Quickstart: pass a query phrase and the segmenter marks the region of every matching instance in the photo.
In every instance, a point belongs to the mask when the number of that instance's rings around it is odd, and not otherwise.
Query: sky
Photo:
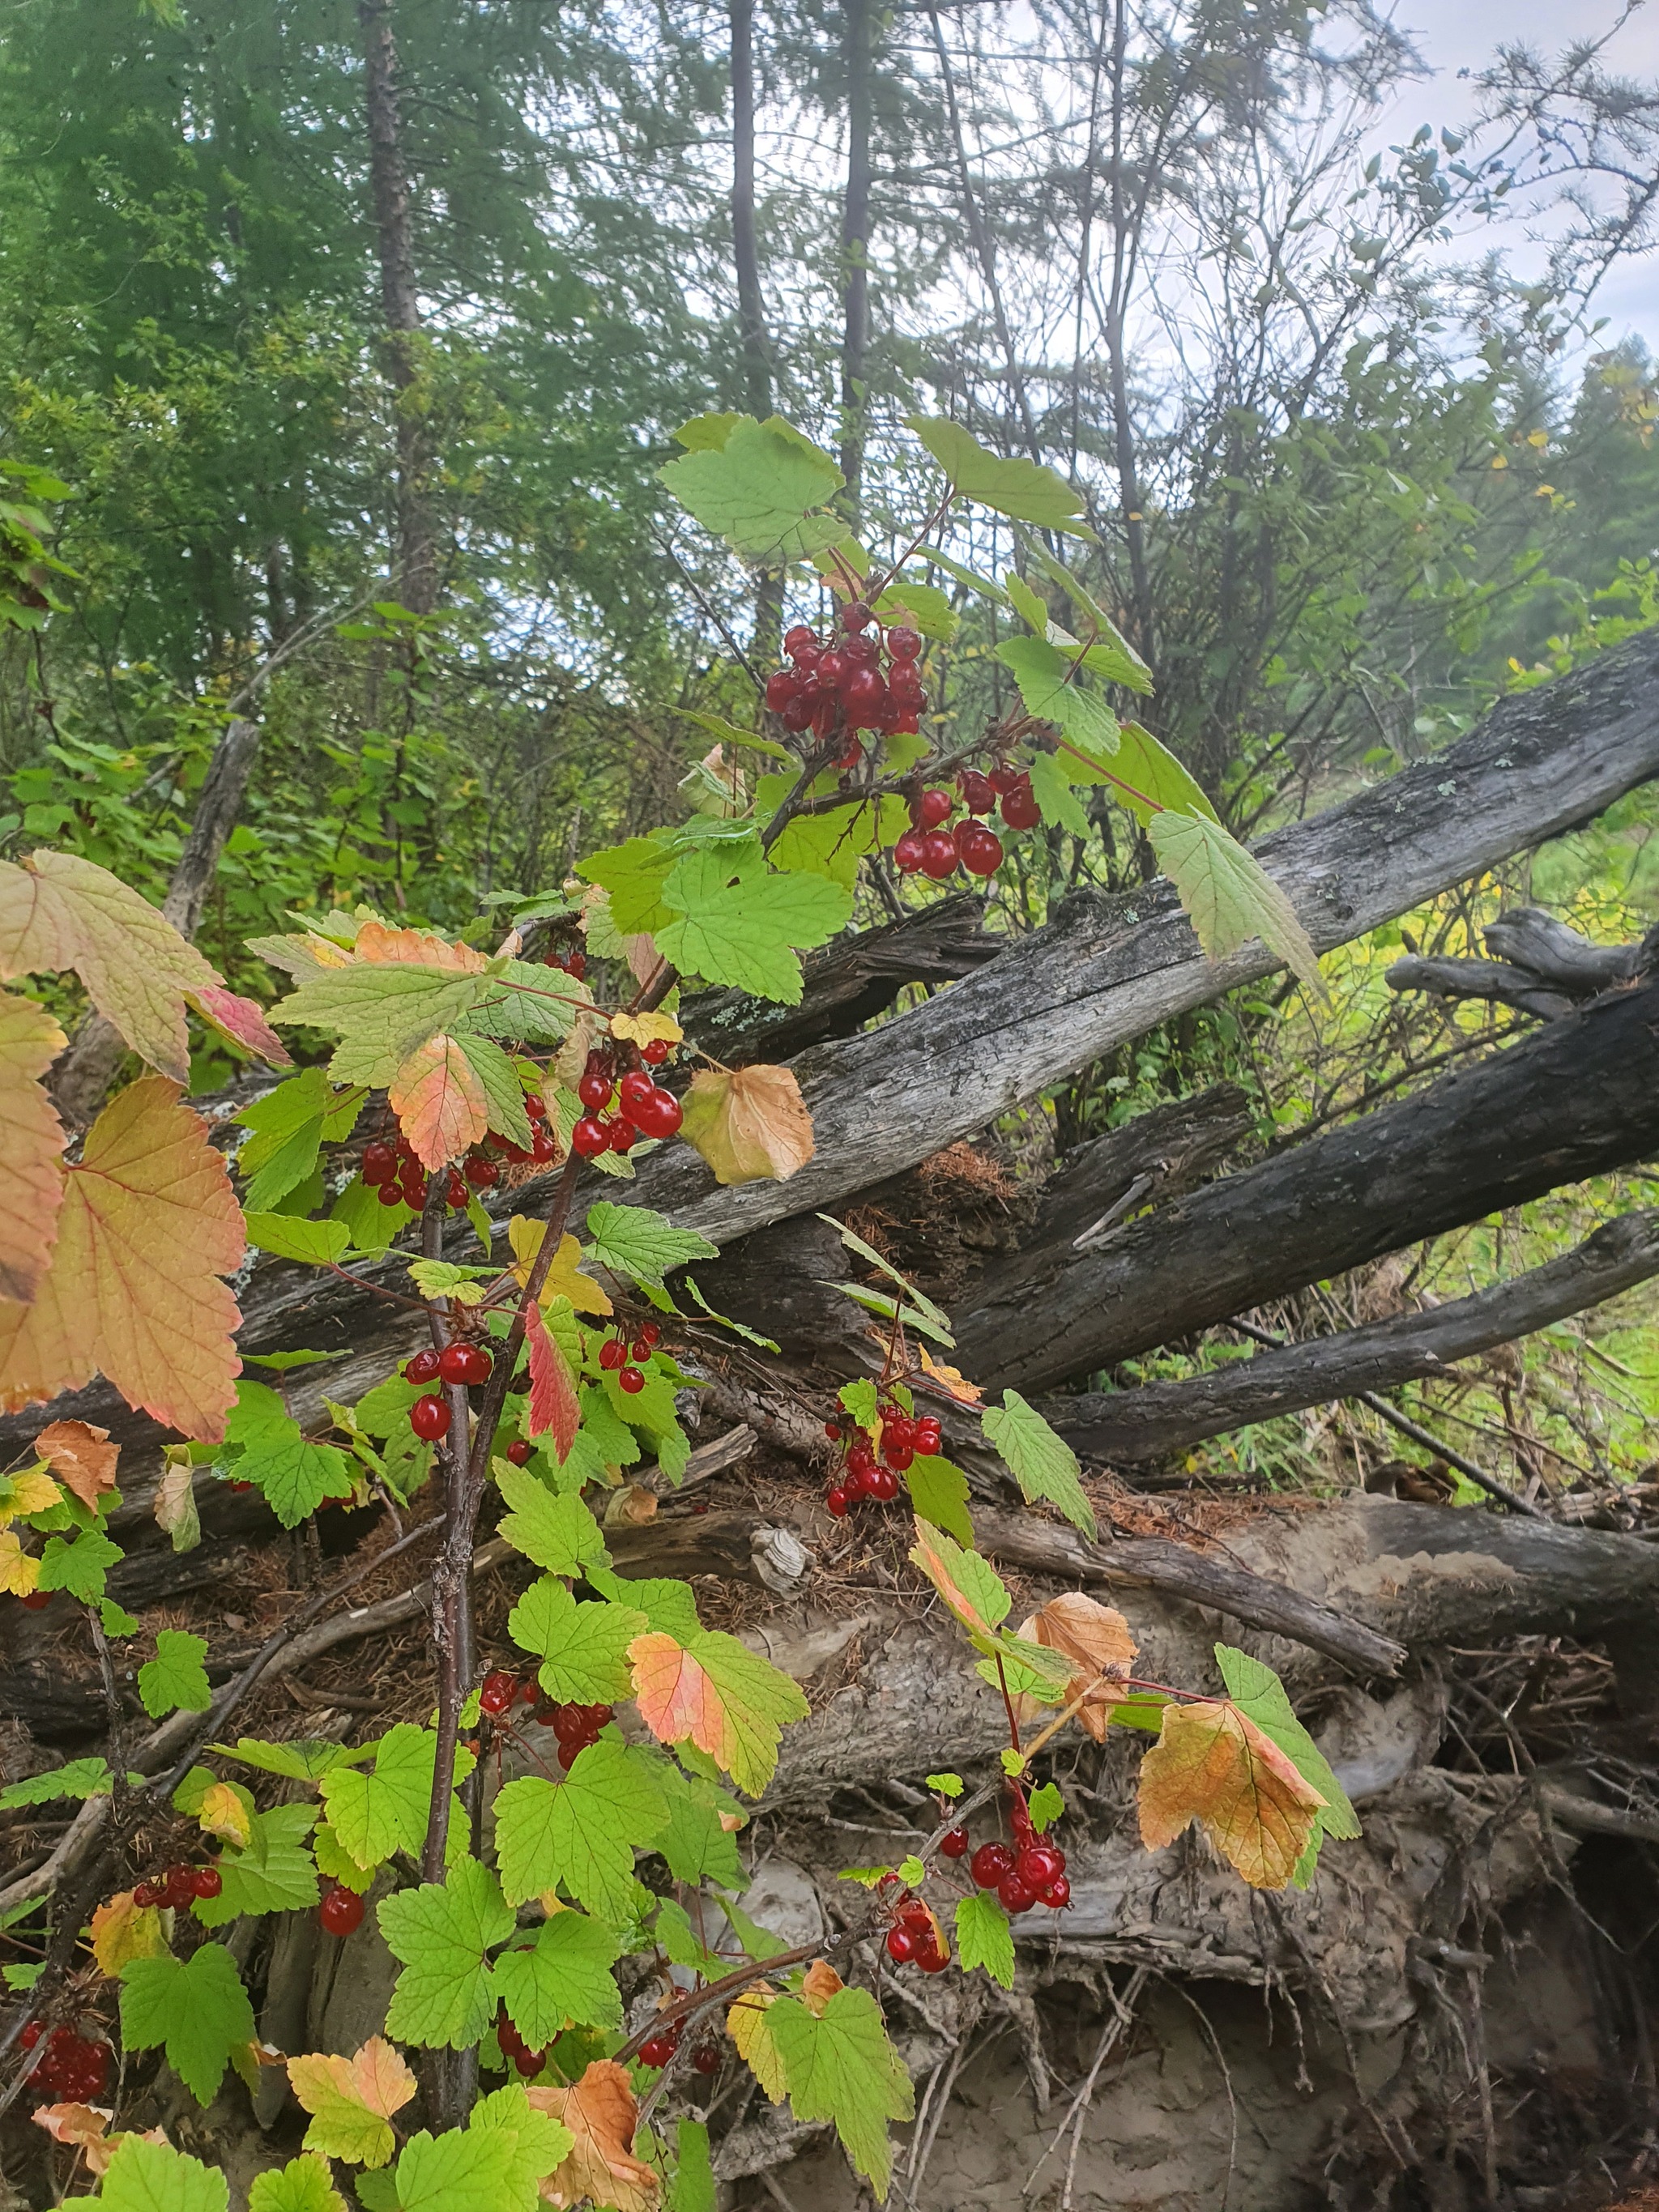
[[[1595,38],[1612,28],[1623,11],[1618,0],[1396,0],[1391,19],[1412,38],[1434,76],[1410,88],[1387,110],[1371,136],[1378,145],[1403,143],[1422,123],[1454,127],[1470,106],[1470,84],[1458,71],[1476,72],[1491,60],[1500,44],[1526,44],[1552,57],[1571,40]],[[1619,266],[1598,295],[1595,313],[1610,319],[1601,344],[1634,331],[1659,352],[1659,249]],[[1608,70],[1635,77],[1659,78],[1659,0],[1650,0],[1620,31],[1603,58]]]

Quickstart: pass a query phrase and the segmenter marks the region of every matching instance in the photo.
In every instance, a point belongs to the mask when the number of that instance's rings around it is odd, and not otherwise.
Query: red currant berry
[[[955,839],[956,848],[963,866],[971,875],[989,876],[1000,866],[1004,856],[1002,843],[993,831],[976,822],[969,822],[957,830]]]
[[[958,781],[963,802],[970,813],[976,816],[989,814],[996,805],[997,794],[988,777],[979,770],[969,769],[963,771]]]
[[[842,1428],[836,1420],[829,1420],[823,1424],[823,1432],[827,1438],[833,1442],[839,1441],[842,1436]]]
[[[991,1841],[981,1845],[974,1853],[969,1869],[977,1887],[988,1889],[995,1888],[1015,1868],[1015,1855],[1006,1845],[998,1841]]]
[[[719,2071],[721,2062],[721,2055],[718,2047],[711,2044],[704,2044],[697,2046],[692,2052],[690,2063],[694,2071],[704,2076],[711,2076]]]
[[[141,1908],[155,1908],[163,1902],[163,1891],[159,1886],[148,1881],[142,1881],[136,1886],[132,1894],[135,1906]]]
[[[658,1066],[665,1063],[669,1057],[672,1048],[669,1041],[662,1038],[654,1038],[647,1042],[641,1048],[642,1057],[650,1066]]]
[[[943,1856],[956,1861],[967,1855],[969,1846],[969,1832],[965,1827],[958,1826],[948,1830],[941,1839],[939,1848]]]
[[[463,1176],[451,1171],[446,1185],[446,1200],[450,1208],[457,1211],[465,1209],[469,1200],[470,1190]]]
[[[626,1154],[636,1140],[638,1132],[618,1115],[612,1121],[608,1138],[609,1149],[615,1153]]]
[[[679,1128],[683,1120],[683,1109],[680,1100],[672,1091],[657,1085],[635,1115],[635,1125],[643,1135],[660,1139],[672,1136]]]
[[[523,1467],[530,1458],[533,1447],[529,1441],[520,1437],[507,1445],[505,1455],[510,1463],[518,1467]]]
[[[637,1332],[639,1340],[649,1348],[654,1348],[661,1340],[662,1332],[660,1325],[654,1321],[647,1319],[641,1323]]]
[[[913,661],[920,656],[922,647],[922,640],[919,632],[907,623],[896,625],[887,632],[886,642],[890,653],[899,661]]]
[[[1012,1916],[1025,1911],[1035,1903],[1036,1892],[1016,1870],[1005,1875],[998,1886],[997,1894],[1006,1911]]]
[[[1035,1891],[1040,1891],[1065,1871],[1065,1859],[1053,1846],[1040,1843],[1032,1843],[1022,1848],[1018,1856],[1017,1870],[1021,1878]]]
[[[222,1875],[217,1869],[208,1867],[195,1869],[193,1876],[194,1894],[198,1899],[207,1900],[220,1896],[222,1887]]]
[[[819,702],[819,696],[815,688],[803,692],[790,702],[783,711],[782,717],[786,728],[796,733],[804,732],[814,720]]]
[[[925,852],[925,841],[921,831],[913,828],[900,836],[892,849],[894,864],[901,872],[913,873],[921,870]]]
[[[575,1123],[572,1135],[572,1146],[576,1153],[585,1158],[594,1158],[609,1149],[610,1132],[592,1113],[582,1115]]]
[[[779,670],[769,675],[765,688],[765,702],[769,710],[780,713],[798,696],[805,679],[799,672],[793,670]]]
[[[926,687],[918,671],[911,664],[900,664],[894,668],[890,680],[889,695],[896,708],[902,713],[915,713],[927,703]]]
[[[544,2062],[543,2054],[523,2049],[512,2054],[513,2063],[517,2072],[525,2078],[532,2077],[541,2070]]]
[[[544,1099],[540,1094],[532,1092],[526,1094],[524,1101],[525,1110],[532,1122],[546,1120],[547,1109]]]
[[[428,1395],[416,1399],[410,1407],[409,1417],[411,1428],[417,1437],[430,1442],[436,1441],[447,1435],[451,1425],[450,1407],[442,1398],[434,1395]]]
[[[495,1162],[480,1154],[473,1154],[466,1159],[462,1171],[467,1182],[476,1188],[489,1188],[498,1181],[500,1170]]]
[[[1001,815],[1008,827],[1016,830],[1026,830],[1038,826],[1042,819],[1041,810],[1030,787],[1023,784],[1006,793],[1001,800]]]
[[[833,1516],[838,1518],[845,1517],[849,1509],[850,1500],[847,1488],[840,1483],[830,1486],[826,1492],[825,1502],[827,1509]]]
[[[918,1948],[915,1962],[920,1971],[926,1974],[933,1975],[943,1972],[948,1964],[947,1955],[935,1939],[924,1948]]]
[[[363,1898],[348,1888],[337,1885],[325,1894],[318,1908],[318,1920],[325,1931],[337,1937],[348,1936],[361,1924],[364,1915]]]
[[[890,1466],[878,1466],[866,1476],[861,1479],[865,1493],[878,1502],[889,1503],[896,1498],[900,1489],[898,1476]]]
[[[397,1182],[386,1182],[379,1188],[377,1194],[379,1202],[381,1206],[390,1207],[403,1202],[402,1194]]]
[[[1023,783],[1029,781],[1028,773],[1005,762],[997,762],[989,770],[988,779],[999,794],[1004,794]]]
[[[629,1364],[619,1369],[617,1377],[619,1389],[628,1395],[636,1395],[644,1389],[646,1377],[637,1367]]]
[[[42,2032],[41,2024],[37,2021],[30,2021],[21,2032],[19,2041],[21,2048],[26,2051],[33,2050],[40,2039]]]
[[[464,1386],[469,1379],[471,1346],[459,1343],[451,1343],[442,1352],[440,1360],[440,1376],[446,1385]]]
[[[819,686],[832,690],[837,688],[856,663],[850,661],[842,651],[833,649],[824,653],[819,659],[814,672]]]
[[[617,1337],[608,1337],[600,1346],[598,1358],[600,1369],[614,1372],[627,1364],[627,1348],[623,1340]]]
[[[424,1385],[436,1380],[441,1371],[441,1358],[436,1349],[426,1348],[412,1356],[405,1364],[403,1372],[405,1379],[413,1383]]]
[[[955,840],[946,830],[935,830],[928,832],[922,841],[921,872],[933,880],[944,880],[956,872],[958,857]]]
[[[581,1077],[577,1086],[579,1098],[584,1108],[596,1113],[605,1108],[610,1103],[612,1085],[608,1073],[587,1073]]]
[[[914,1959],[918,1948],[915,1936],[909,1929],[901,1923],[890,1929],[885,1938],[885,1947],[890,1958],[897,1964],[904,1964]]]
[[[661,2069],[667,2064],[674,2054],[675,2040],[666,2034],[658,2033],[647,2039],[641,2047],[638,2054],[641,2063],[648,2068]]]
[[[902,1472],[908,1468],[913,1462],[915,1455],[914,1449],[908,1443],[888,1443],[884,1442],[883,1456],[886,1466],[890,1471]]]
[[[854,600],[848,603],[841,611],[841,622],[846,631],[856,633],[864,630],[875,618],[872,609],[861,600]]]
[[[654,1087],[652,1078],[641,1069],[632,1069],[623,1076],[618,1091],[619,1109],[637,1125],[636,1109],[649,1100]]]
[[[362,1173],[364,1182],[373,1186],[383,1185],[397,1175],[397,1156],[392,1146],[382,1141],[375,1141],[367,1145],[362,1157]]]
[[[870,666],[859,666],[854,668],[841,684],[841,696],[850,722],[854,726],[866,725],[877,714],[888,695],[888,688],[879,673]]]
[[[196,1895],[193,1869],[183,1863],[178,1863],[167,1869],[164,1885],[164,1901],[168,1907],[175,1911],[185,1908],[193,1899]]]
[[[536,1164],[544,1164],[560,1158],[559,1142],[549,1128],[544,1127],[535,1129],[530,1157]]]
[[[798,659],[804,649],[817,647],[820,643],[811,628],[803,624],[796,624],[786,632],[782,641],[784,651],[793,659]]]
[[[1070,1904],[1071,1887],[1068,1877],[1062,1873],[1037,1892],[1039,1901],[1054,1910],[1062,1910]]]
[[[934,829],[948,820],[954,809],[955,803],[951,793],[941,787],[930,787],[922,791],[915,802],[913,812],[918,825],[926,831]]]
[[[510,1709],[517,1696],[518,1686],[513,1675],[501,1670],[487,1675],[480,1691],[480,1709],[491,1716],[499,1716]]]
[[[874,1455],[867,1441],[861,1437],[851,1447],[847,1455],[847,1469],[849,1474],[862,1476],[874,1472],[876,1464]]]

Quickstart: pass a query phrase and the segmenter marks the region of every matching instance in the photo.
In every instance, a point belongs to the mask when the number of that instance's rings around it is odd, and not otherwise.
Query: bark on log
[[[1185,1449],[1209,1437],[1310,1406],[1446,1372],[1450,1364],[1502,1345],[1598,1304],[1659,1273],[1659,1211],[1631,1212],[1603,1226],[1572,1252],[1492,1289],[1443,1305],[1304,1343],[1184,1382],[1042,1401],[1042,1409],[1081,1456],[1109,1462],[1147,1460]]]
[[[1221,1180],[1115,1234],[1103,1248],[1060,1266],[1047,1255],[1039,1267],[1012,1271],[987,1301],[957,1321],[958,1364],[976,1379],[1043,1389],[1214,1324],[1262,1302],[1569,1182],[1642,1159],[1659,1149],[1659,984],[1618,993],[1403,1102],[1333,1130],[1255,1168]]]

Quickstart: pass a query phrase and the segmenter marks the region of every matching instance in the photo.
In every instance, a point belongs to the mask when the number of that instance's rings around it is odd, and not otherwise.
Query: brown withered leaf
[[[40,1432],[33,1446],[40,1457],[46,1461],[55,1475],[91,1510],[97,1511],[99,1498],[116,1487],[116,1469],[120,1447],[108,1442],[108,1430],[71,1419],[53,1422]]]
[[[1312,1835],[1315,1816],[1328,1802],[1304,1777],[1285,1753],[1234,1705],[1217,1699],[1167,1705],[1158,1741],[1141,1761],[1138,1807],[1141,1837],[1149,1850],[1168,1844],[1195,1819],[1247,1884],[1266,1889],[1285,1888]]]
[[[683,1101],[682,1133],[704,1158],[720,1185],[732,1185],[759,1179],[787,1180],[814,1156],[812,1124],[793,1073],[787,1068],[757,1064],[737,1071],[699,1070]]]
[[[638,2112],[627,2069],[609,2059],[589,2063],[581,2078],[570,2087],[532,2086],[526,2093],[533,2106],[564,2124],[574,2137],[574,2146],[560,2166],[540,2184],[543,2198],[556,2207],[572,2208],[589,2199],[616,2212],[654,2212],[661,2193],[658,2174],[632,2154]]]
[[[811,1963],[805,1974],[799,1993],[801,1998],[813,2015],[821,2017],[829,2002],[844,1985],[841,1977],[825,1960],[818,1959]]]
[[[1114,1684],[1126,1681],[1138,1649],[1123,1614],[1080,1593],[1066,1593],[1052,1601],[1018,1626],[1017,1636],[1054,1650],[1074,1664],[1075,1671],[1067,1690],[1066,1704],[1086,1692],[1074,1718],[1095,1741],[1103,1741],[1114,1708],[1121,1699]],[[1023,1697],[1017,1700],[1017,1715],[1023,1723],[1041,1710],[1034,1700]]]

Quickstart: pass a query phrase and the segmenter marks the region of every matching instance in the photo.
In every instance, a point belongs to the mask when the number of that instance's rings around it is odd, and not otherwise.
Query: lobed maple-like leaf
[[[617,2212],[653,2212],[661,2194],[658,2173],[633,2154],[638,2113],[627,2069],[609,2059],[591,2061],[579,2081],[569,2086],[532,2087],[526,2093],[532,2106],[564,2125],[574,2139],[568,2154],[541,2185],[543,2197],[556,2207],[571,2208],[589,2201]]]
[[[94,1909],[90,1922],[91,1950],[100,1972],[111,1978],[118,1978],[125,1965],[133,1959],[162,1955],[168,1948],[158,1907],[137,1905],[133,1891],[121,1892]]]
[[[466,2049],[481,2039],[494,2009],[488,1954],[513,1933],[514,1920],[495,1875],[474,1859],[463,1858],[450,1869],[445,1881],[395,1893],[381,1900],[377,1910],[380,1929],[391,1951],[402,1965],[386,2022],[389,2035],[424,2045]]]
[[[1014,1389],[1004,1389],[1002,1407],[987,1407],[981,1417],[984,1437],[1012,1472],[1028,1501],[1050,1501],[1092,1541],[1098,1531],[1093,1509],[1080,1484],[1079,1462],[1073,1450],[1039,1413]]]
[[[415,2096],[417,2081],[399,2052],[384,2039],[374,2035],[350,2058],[329,2052],[289,2057],[286,2069],[297,2101],[312,2117],[303,2141],[305,2148],[374,2169],[388,2164],[397,2146],[390,2118]]]
[[[612,1303],[600,1285],[580,1272],[581,1246],[573,1233],[563,1234],[550,1263],[539,1295],[542,1304],[550,1306],[562,1297],[577,1313],[606,1318],[613,1313]],[[521,1287],[526,1289],[546,1231],[546,1224],[516,1214],[508,1222],[508,1242],[514,1255],[513,1273]]]
[[[254,2014],[234,1961],[223,1945],[207,1942],[185,1963],[172,1955],[134,1958],[123,1967],[120,2014],[123,2043],[127,2050],[147,2050],[164,2044],[169,2063],[199,2104],[207,2105],[216,2094],[234,2048],[255,2039]]]
[[[0,1298],[26,1303],[32,1300],[49,1263],[63,1194],[63,1174],[58,1164],[65,1143],[62,1125],[39,1079],[66,1043],[64,1033],[43,1006],[11,994],[0,992],[0,1152],[7,1169],[6,1200],[0,1212]]]
[[[539,1303],[526,1312],[525,1327],[531,1385],[526,1432],[531,1438],[549,1436],[561,1466],[569,1455],[580,1425],[580,1407],[564,1354],[550,1333]]]
[[[1252,937],[1258,937],[1299,979],[1325,996],[1317,955],[1287,894],[1247,849],[1207,815],[1168,808],[1152,816],[1147,832],[1158,859],[1178,891],[1202,948],[1212,961],[1223,959]]]
[[[1075,1670],[1067,1688],[1066,1704],[1081,1696],[1084,1701],[1073,1717],[1096,1741],[1103,1741],[1120,1696],[1112,1685],[1127,1680],[1138,1649],[1123,1614],[1080,1593],[1066,1593],[1048,1602],[1019,1625],[1016,1636],[1055,1650],[1073,1662]],[[1023,1723],[1038,1710],[1033,1700],[1017,1699],[1017,1716]]]
[[[78,1420],[60,1420],[49,1425],[36,1437],[33,1449],[49,1465],[56,1477],[92,1511],[100,1510],[100,1499],[116,1488],[116,1468],[121,1447],[108,1441],[108,1430]]]
[[[442,938],[435,933],[405,927],[392,927],[373,919],[364,921],[352,943],[352,955],[356,960],[374,964],[409,963],[449,968],[461,973],[482,974],[489,964],[484,956],[471,946]]]
[[[388,1089],[388,1099],[403,1133],[428,1170],[434,1171],[464,1154],[484,1136],[490,1122],[485,1091],[459,1042],[453,1036],[441,1033],[419,1043],[396,1071]]]
[[[182,1085],[188,1080],[189,1049],[184,1012],[185,994],[223,988],[222,978],[158,909],[108,872],[74,854],[40,849],[17,865],[0,861],[0,981],[25,974],[75,970],[97,1007],[142,1059]]]
[[[503,1951],[495,1962],[493,1984],[513,2021],[532,2049],[542,2049],[569,2024],[617,2030],[623,2023],[622,1999],[611,1970],[619,1953],[620,1941],[607,1927],[578,1911],[554,1911],[541,1925],[532,1945]]]
[[[683,1135],[704,1158],[720,1183],[727,1186],[759,1179],[787,1180],[814,1156],[812,1124],[793,1073],[786,1068],[756,1064],[736,1071],[699,1070],[684,1099]]]
[[[496,1843],[503,1889],[512,1904],[544,1894],[561,1884],[590,1912],[617,1925],[625,1924],[633,1912],[637,1887],[634,1866],[635,1848],[650,1845],[665,1826],[668,1808],[646,1755],[605,1736],[580,1750],[565,1781],[557,1786],[532,1774],[507,1784],[495,1800]]]
[[[835,1994],[818,2015],[795,1998],[780,1997],[766,2018],[787,2081],[791,2107],[799,2121],[831,2120],[854,2166],[869,2179],[878,2200],[884,2202],[891,2174],[891,2149],[887,2130],[888,2120],[908,2120],[915,2113],[914,2094],[908,2073],[887,2036],[879,2007],[869,1991],[848,1988]]]
[[[727,1634],[702,1630],[684,1644],[670,1635],[651,1632],[637,1638],[628,1647],[640,1715],[660,1741],[670,1744],[689,1741],[716,1760],[750,1796],[760,1796],[775,1772],[781,1726],[805,1717],[811,1708],[796,1684],[769,1662]]]
[[[93,1124],[80,1163],[66,1170],[56,1249],[32,1306],[0,1300],[0,1402],[9,1410],[82,1385],[100,1370],[130,1403],[195,1438],[222,1439],[240,1364],[233,1340],[240,1314],[222,1277],[238,1267],[246,1247],[243,1226],[222,1158],[208,1140],[206,1123],[179,1102],[178,1087],[162,1078],[147,1076],[117,1096]]]
[[[937,1528],[919,1519],[915,1523],[916,1540],[908,1557],[930,1581],[957,1619],[975,1637],[989,1639],[1009,1611],[1012,1601],[1006,1587],[986,1560],[975,1552],[965,1550]]]
[[[1138,1797],[1139,1831],[1148,1850],[1164,1847],[1195,1820],[1245,1881],[1256,1887],[1281,1890],[1290,1881],[1313,1834],[1315,1820],[1328,1801],[1301,1773],[1291,1758],[1237,1706],[1214,1699],[1166,1705],[1158,1740],[1142,1760]]]

